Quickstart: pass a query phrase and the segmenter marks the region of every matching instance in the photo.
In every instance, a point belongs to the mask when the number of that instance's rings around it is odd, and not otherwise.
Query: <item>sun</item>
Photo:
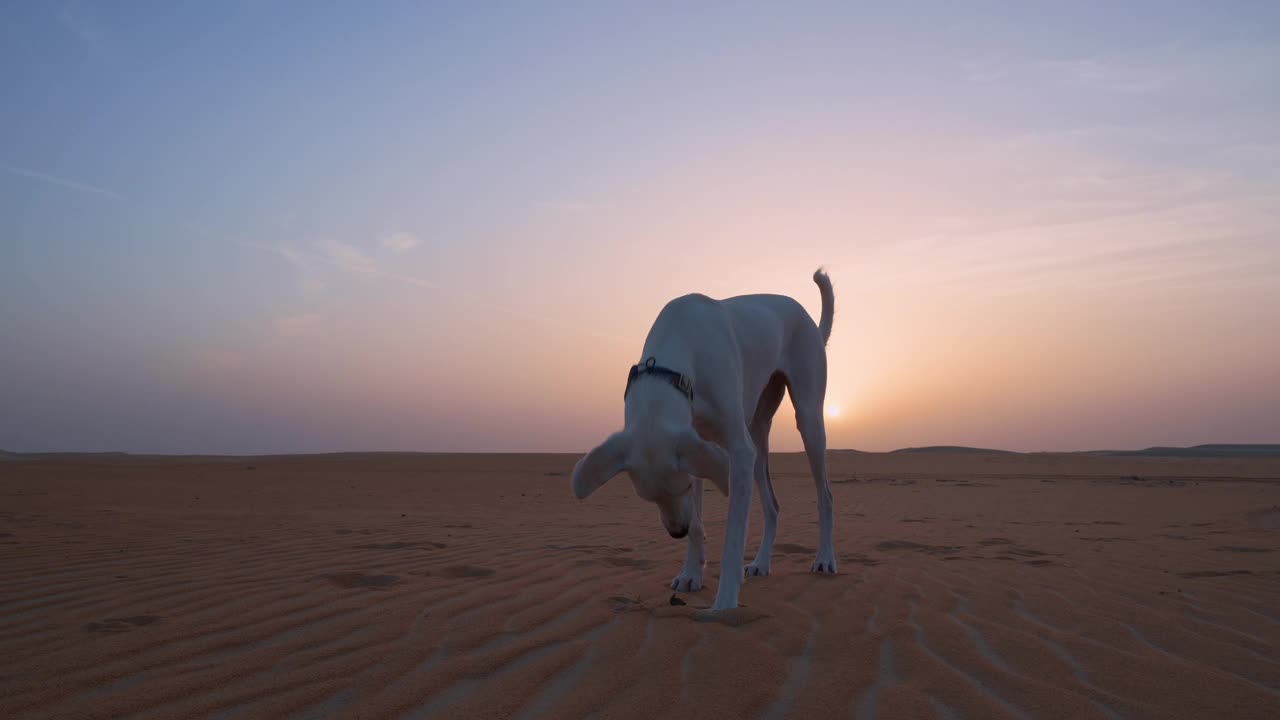
[[[841,409],[838,405],[833,404],[825,406],[825,413],[827,417],[832,419],[839,418],[841,414]]]

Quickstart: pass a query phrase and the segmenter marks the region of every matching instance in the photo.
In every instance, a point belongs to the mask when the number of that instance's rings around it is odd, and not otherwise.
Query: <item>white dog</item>
[[[744,573],[744,550],[753,479],[761,494],[764,522],[762,544],[745,574],[768,575],[779,510],[768,473],[768,433],[785,391],[789,391],[817,491],[820,541],[811,572],[829,574],[837,571],[832,540],[832,500],[825,468],[824,400],[827,376],[826,345],[833,324],[834,296],[829,278],[821,269],[813,275],[822,297],[821,321],[816,325],[801,305],[787,296],[758,294],[717,300],[695,293],[672,300],[661,310],[645,341],[642,363],[632,368],[625,393],[625,426],[583,457],[574,468],[571,486],[581,500],[619,473],[627,470],[637,495],[658,505],[663,525],[673,538],[689,537],[685,565],[671,586],[678,591],[698,591],[702,586],[705,535],[701,520],[702,478],[710,479],[730,499],[718,590],[711,609],[736,608]]]

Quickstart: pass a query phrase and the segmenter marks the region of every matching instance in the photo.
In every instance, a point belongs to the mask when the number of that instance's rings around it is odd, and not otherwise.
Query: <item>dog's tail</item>
[[[823,268],[819,268],[813,275],[813,279],[820,289],[822,305],[819,327],[824,344],[828,341],[832,330],[834,315],[834,293],[831,281]]]

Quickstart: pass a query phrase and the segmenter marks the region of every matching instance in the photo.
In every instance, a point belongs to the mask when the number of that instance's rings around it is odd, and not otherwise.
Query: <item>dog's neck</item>
[[[641,373],[636,378],[625,399],[625,427],[635,433],[670,433],[680,431],[691,426],[693,421],[693,409],[690,399],[666,379]],[[687,349],[676,343],[646,343],[643,358],[655,358],[656,364],[680,374],[692,381],[696,392],[696,382],[692,355]]]
[[[625,401],[625,425],[628,429],[646,426],[661,426],[682,427],[690,425],[692,421],[692,406],[690,400],[677,388],[664,378],[641,374],[635,381]]]

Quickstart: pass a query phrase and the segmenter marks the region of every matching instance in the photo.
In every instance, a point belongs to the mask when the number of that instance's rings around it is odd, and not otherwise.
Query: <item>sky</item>
[[[662,304],[681,294],[788,293],[818,316],[814,268],[829,268],[838,308],[829,350],[828,445],[872,451],[941,443],[1045,451],[1280,440],[1280,4],[1269,2],[752,3],[94,2],[6,2],[0,10],[0,449],[252,454],[360,450],[582,452],[621,426],[625,376]],[[800,449],[789,404],[774,423],[772,450]]]

